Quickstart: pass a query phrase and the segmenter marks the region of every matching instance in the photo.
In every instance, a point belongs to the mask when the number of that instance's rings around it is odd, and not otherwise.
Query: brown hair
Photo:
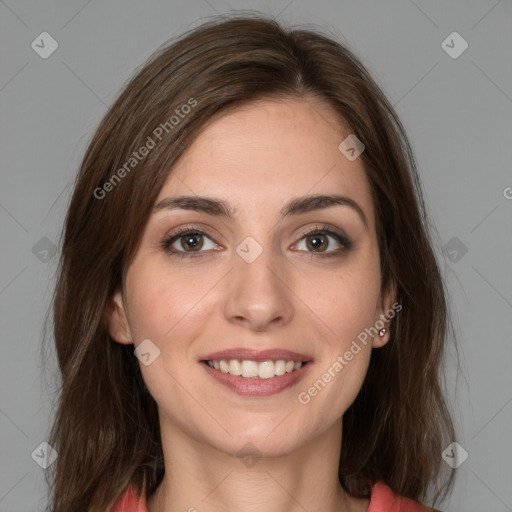
[[[391,338],[386,347],[373,351],[367,376],[358,397],[344,415],[339,480],[349,494],[368,498],[371,483],[382,479],[399,495],[422,500],[432,489],[437,496],[446,495],[453,481],[453,471],[443,475],[441,453],[447,439],[454,440],[454,431],[439,382],[449,319],[443,282],[432,247],[430,227],[413,156],[402,125],[381,90],[351,51],[318,31],[282,28],[275,20],[259,15],[242,15],[205,23],[156,53],[133,78],[101,122],[85,154],[76,182],[65,222],[59,271],[53,302],[54,335],[62,383],[49,442],[60,454],[51,468],[52,512],[106,511],[129,483],[149,496],[161,481],[164,469],[156,404],[145,386],[132,346],[112,342],[105,317],[113,291],[123,286],[124,273],[137,248],[155,200],[174,163],[204,127],[218,115],[249,101],[266,97],[301,97],[308,95],[325,100],[367,148],[361,156],[373,195],[382,274],[382,291],[394,284],[403,309],[391,324]],[[143,159],[132,165],[133,152],[155,139],[155,128],[165,126],[167,131]]]

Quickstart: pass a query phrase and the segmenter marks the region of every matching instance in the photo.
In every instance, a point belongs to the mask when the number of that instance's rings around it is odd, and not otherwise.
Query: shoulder
[[[377,482],[372,487],[370,503],[367,512],[440,512],[425,506],[413,500],[396,495],[384,482]]]
[[[137,492],[134,487],[129,486],[125,490],[110,509],[109,512],[148,512],[147,509],[144,497],[143,496],[139,496]]]

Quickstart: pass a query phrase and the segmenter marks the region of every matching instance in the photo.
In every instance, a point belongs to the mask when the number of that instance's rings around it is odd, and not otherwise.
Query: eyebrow
[[[359,216],[368,230],[368,221],[362,209],[357,202],[348,197],[339,195],[309,195],[301,197],[294,198],[282,208],[280,212],[281,218],[302,214],[335,206],[346,206],[354,210]],[[154,213],[163,209],[183,209],[206,213],[215,216],[233,220],[235,216],[235,212],[228,203],[222,200],[209,197],[192,195],[194,196],[187,196],[167,197],[160,201],[154,208]]]

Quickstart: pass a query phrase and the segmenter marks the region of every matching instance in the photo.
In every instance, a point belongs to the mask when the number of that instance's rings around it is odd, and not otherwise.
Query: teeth
[[[283,375],[286,373],[290,373],[301,368],[304,362],[300,361],[292,361],[278,360],[274,361],[270,360],[259,362],[248,360],[241,361],[237,359],[227,360],[222,359],[218,361],[216,360],[207,362],[209,366],[224,373],[228,373],[237,376],[241,376],[245,378],[262,379],[268,379],[277,376]]]
[[[242,377],[249,378],[253,378],[258,376],[258,368],[259,364],[256,362],[247,360],[243,360],[241,364],[242,374],[241,372]]]
[[[261,379],[267,379],[275,376],[275,365],[273,361],[264,361],[259,363],[258,373],[258,377]]]
[[[284,375],[286,372],[286,362],[283,360],[277,360],[275,363],[274,367],[274,371],[275,375]]]
[[[229,373],[232,375],[238,376],[242,374],[242,366],[239,360],[230,360],[229,363]]]

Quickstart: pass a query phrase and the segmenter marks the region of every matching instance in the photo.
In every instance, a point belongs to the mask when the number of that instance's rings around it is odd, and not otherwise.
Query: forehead
[[[351,197],[361,205],[371,222],[374,214],[370,188],[361,158],[350,161],[338,149],[339,144],[350,134],[350,129],[343,123],[328,104],[313,98],[279,98],[258,100],[232,110],[213,120],[202,130],[193,143],[175,164],[157,198],[157,202],[165,197],[184,194],[209,195],[223,198],[232,204],[236,213],[258,209],[278,209],[291,198],[312,194],[339,194]]]

